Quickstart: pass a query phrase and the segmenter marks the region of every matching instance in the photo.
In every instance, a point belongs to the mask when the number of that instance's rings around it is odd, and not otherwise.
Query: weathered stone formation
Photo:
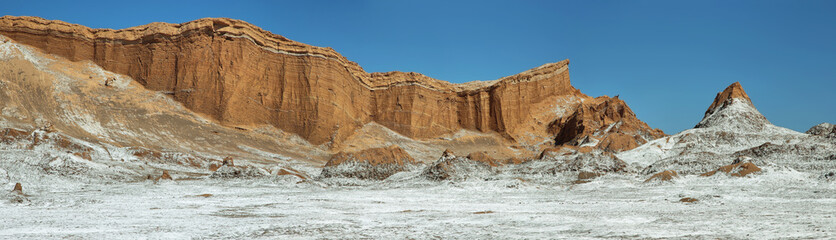
[[[673,170],[682,175],[700,174],[709,176],[722,172],[732,176],[744,176],[761,170],[758,166],[777,166],[790,168],[800,171],[811,171],[820,172],[826,169],[834,169],[836,156],[836,143],[833,139],[809,134],[805,134],[773,125],[755,108],[740,83],[733,83],[717,94],[703,118],[696,127],[671,136],[664,137],[628,151],[616,155],[633,166],[643,166],[642,174],[653,174],[668,170]]]
[[[12,191],[13,193],[22,194],[23,188],[22,189],[22,184],[20,183],[16,183]]]
[[[739,177],[743,177],[753,173],[760,172],[762,169],[750,162],[740,162],[720,167],[716,170],[705,173],[699,176],[712,176],[719,172],[725,173],[731,176]]]
[[[157,180],[173,180],[173,179],[167,170],[163,170],[163,171],[161,175]]]
[[[765,117],[756,110],[751,100],[743,89],[739,82],[735,82],[722,91],[717,94],[714,100],[705,113],[704,117],[694,128],[725,127],[743,128],[750,131],[757,131],[761,130],[766,126],[771,124]]]
[[[378,180],[383,180],[396,173],[408,170],[417,163],[406,151],[396,145],[382,148],[371,148],[356,152],[347,153],[341,152],[333,155],[322,170],[321,177],[326,178],[339,177]]]
[[[830,138],[836,138],[836,125],[828,123],[822,123],[813,127],[812,127],[807,131],[804,133]]]
[[[662,182],[666,181],[670,181],[675,178],[678,178],[679,176],[677,172],[673,170],[667,170],[655,174],[646,180],[645,179],[645,183],[649,182],[658,181]]]
[[[496,168],[506,163],[498,161],[483,153],[472,153],[465,157],[457,156],[450,150],[446,150],[439,159],[423,170],[422,175],[428,179],[441,181],[444,180],[465,180],[471,178],[477,179],[484,178],[497,173],[498,169]]]
[[[498,133],[511,140],[531,129],[520,127],[531,125],[533,113],[554,104],[553,98],[563,96],[580,101],[590,98],[569,84],[568,60],[548,64],[511,76],[492,81],[453,84],[416,73],[393,72],[383,73],[368,73],[332,49],[312,46],[290,40],[239,20],[220,18],[201,19],[180,24],[156,23],[119,30],[89,28],[84,26],[33,17],[6,17],[0,18],[0,34],[19,42],[74,61],[89,60],[112,72],[128,75],[149,89],[167,93],[190,110],[215,119],[224,125],[245,128],[268,124],[296,134],[317,145],[325,143],[338,144],[363,125],[373,121],[412,138],[430,138],[464,129]],[[629,111],[619,113],[616,106],[606,117],[616,122],[625,117],[621,129],[638,129],[651,134],[638,137],[644,139],[661,135],[660,131],[650,129]],[[608,140],[607,149],[626,149],[643,140],[633,139],[635,132],[624,132]],[[597,121],[600,116],[586,112],[601,110],[587,105],[580,117],[590,116]],[[599,129],[609,124],[597,124],[593,127],[586,127],[590,122],[583,122],[584,129]],[[623,103],[619,100],[599,108]]]
[[[532,161],[529,167],[529,173],[535,173],[539,172],[544,173],[555,174],[563,172],[587,172],[602,175],[609,173],[629,171],[626,163],[617,157],[611,152],[601,150],[587,147],[562,146],[544,150],[535,161]]]
[[[618,151],[629,150],[654,139],[665,136],[660,129],[652,129],[645,123],[639,120],[625,102],[617,97],[611,98],[604,96],[583,103],[572,113],[551,123],[548,130],[555,135],[555,145],[590,146],[610,151]]]
[[[732,102],[730,101],[735,98],[744,100],[751,103],[751,100],[744,90],[739,82],[735,82],[722,91],[717,94],[714,100],[707,110],[706,109],[705,115],[707,116],[711,113],[716,112],[717,108],[725,106]]]

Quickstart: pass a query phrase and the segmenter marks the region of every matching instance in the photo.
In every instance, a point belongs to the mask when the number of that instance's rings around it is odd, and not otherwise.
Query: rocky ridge
[[[648,141],[666,136],[661,130],[651,128],[645,123],[638,120],[635,115],[625,102],[617,97],[611,98],[604,96],[581,104],[574,113],[565,116],[556,120],[549,125],[549,131],[555,135],[555,145],[584,146],[594,146],[609,151],[617,152],[632,149]]]
[[[425,139],[437,137],[464,129],[496,133],[515,142],[532,135],[549,137],[544,128],[562,115],[554,114],[535,121],[543,108],[547,108],[560,99],[578,99],[563,105],[570,108],[589,98],[570,85],[567,60],[548,64],[511,76],[492,81],[453,84],[416,73],[393,72],[383,73],[368,73],[332,49],[312,46],[290,40],[239,20],[221,18],[201,19],[180,24],[158,23],[118,30],[89,28],[79,25],[33,17],[6,17],[0,18],[0,33],[20,43],[31,45],[43,51],[76,61],[89,60],[107,70],[129,76],[150,90],[166,93],[190,110],[218,121],[224,125],[247,129],[268,125],[298,135],[316,145],[327,143],[339,149],[343,141],[369,122],[376,122],[410,138]],[[626,114],[624,124],[631,130],[620,134],[617,142],[633,142],[607,145],[606,149],[623,150],[661,135],[661,131],[651,129],[630,114]]]
[[[807,131],[805,133],[813,135],[821,136],[829,138],[836,138],[836,125],[828,123],[822,123],[820,124],[812,127]]]
[[[836,141],[822,136],[801,133],[773,125],[756,109],[739,83],[734,83],[718,94],[706,112],[705,117],[693,128],[674,135],[663,137],[647,143],[634,149],[616,154],[620,158],[636,167],[641,168],[643,173],[650,174],[673,169],[681,174],[701,174],[717,170],[728,172],[740,166],[744,166],[748,169],[754,169],[760,166],[788,167],[801,171],[825,171],[836,167],[836,157],[832,153],[836,151]]]

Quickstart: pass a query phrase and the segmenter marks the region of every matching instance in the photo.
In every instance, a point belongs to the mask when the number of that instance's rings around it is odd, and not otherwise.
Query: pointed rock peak
[[[736,98],[739,99],[743,99],[751,103],[751,101],[739,82],[735,82],[729,86],[724,90],[722,92],[718,93],[713,102],[705,113],[708,114],[714,111],[718,107],[723,106],[726,102],[730,102],[731,100]]]
[[[737,130],[750,132],[763,130],[765,126],[770,125],[769,121],[755,108],[750,99],[738,81],[729,86],[723,91],[718,93],[711,105],[707,110],[703,119],[694,128],[698,128],[719,127],[728,130]]]

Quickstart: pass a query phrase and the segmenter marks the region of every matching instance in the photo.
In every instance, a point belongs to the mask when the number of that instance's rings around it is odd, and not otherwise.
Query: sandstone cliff
[[[223,18],[201,19],[180,24],[156,23],[119,30],[89,28],[84,26],[33,17],[6,17],[0,18],[0,33],[16,41],[74,61],[89,60],[110,71],[130,76],[150,90],[166,92],[189,109],[214,119],[225,125],[247,128],[268,125],[296,134],[317,145],[325,143],[338,144],[367,123],[376,122],[410,138],[432,138],[464,129],[498,133],[513,141],[523,136],[547,134],[544,127],[560,115],[551,114],[545,119],[538,119],[540,110],[549,105],[557,98],[576,100],[566,106],[574,106],[588,97],[570,85],[567,60],[543,65],[519,74],[491,81],[456,84],[438,80],[416,73],[393,72],[383,73],[368,73],[332,49],[312,46],[290,40],[242,21]],[[642,122],[637,128],[648,128]]]

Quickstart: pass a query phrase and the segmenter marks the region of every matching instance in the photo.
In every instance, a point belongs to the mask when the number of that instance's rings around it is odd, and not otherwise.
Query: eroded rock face
[[[417,163],[408,153],[396,145],[392,145],[384,148],[373,148],[351,153],[341,152],[332,156],[323,169],[320,176],[324,178],[340,177],[377,180],[382,180],[387,178],[395,173],[408,170]]]
[[[728,100],[736,98],[741,99],[751,102],[751,100],[744,90],[743,90],[742,86],[739,82],[735,82],[717,94],[714,100],[705,113],[707,115],[711,113],[716,111],[716,108],[721,107],[728,104]]]
[[[451,151],[447,150],[442,154],[441,158],[429,166],[422,172],[422,176],[432,180],[436,180],[440,181],[447,180],[464,180],[472,178],[481,179],[497,173],[496,167],[502,164],[483,153],[470,153],[467,157],[457,156]]]
[[[0,18],[0,33],[20,43],[31,45],[45,52],[77,61],[89,60],[112,72],[128,75],[149,89],[167,93],[190,110],[215,119],[225,125],[246,128],[261,125],[271,125],[288,132],[296,134],[316,145],[330,143],[336,146],[360,127],[370,122],[376,122],[410,138],[431,138],[465,129],[499,133],[509,139],[530,135],[531,131],[545,131],[531,126],[539,124],[534,120],[540,110],[550,108],[555,98],[561,96],[578,101],[589,98],[570,85],[567,60],[547,64],[519,74],[492,81],[457,84],[436,80],[417,73],[390,72],[386,73],[368,73],[332,49],[307,45],[273,34],[243,21],[223,18],[202,19],[180,24],[156,23],[119,30],[91,29],[83,26],[31,17],[6,17]],[[626,149],[633,146],[633,132],[625,131],[626,136],[618,136],[605,141],[607,149]],[[555,115],[543,125],[560,116]]]
[[[555,145],[590,146],[610,151],[622,151],[631,149],[654,139],[665,136],[660,129],[652,129],[645,123],[640,121],[624,101],[618,98],[600,97],[582,104],[573,114],[556,120],[551,124],[549,129],[555,136]]]
[[[735,163],[721,167],[716,170],[699,175],[702,176],[712,176],[719,172],[722,172],[735,177],[743,177],[753,173],[760,172],[761,168],[750,162],[741,162],[739,163]]]
[[[676,171],[670,170],[666,170],[668,171],[663,171],[655,174],[653,175],[644,182],[649,182],[658,181],[662,182],[666,181],[670,181],[675,178],[679,177]]]
[[[242,21],[229,19],[202,19],[181,24],[156,23],[121,30],[93,29],[78,25],[29,17],[3,17],[0,21],[0,33],[17,41],[72,60],[90,60],[113,72],[129,75],[150,89],[167,92],[192,110],[212,117],[230,126],[268,124],[300,135],[316,144],[342,139],[367,122],[374,121],[410,137],[430,137],[464,128],[501,132],[515,124],[527,109],[527,105],[552,94],[580,94],[569,83],[566,61],[544,66],[531,71],[503,79],[492,84],[458,85],[432,79],[416,73],[392,73],[370,74],[333,50],[302,44],[268,32]]]
[[[828,123],[822,123],[820,124],[815,126],[811,128],[807,131],[805,132],[808,134],[826,137],[829,138],[836,138],[836,125]]]
[[[771,124],[754,106],[751,100],[745,92],[739,82],[735,82],[717,94],[714,100],[705,113],[704,117],[694,128],[700,128],[723,127],[731,129],[738,128],[745,131],[762,131],[766,126]]]

